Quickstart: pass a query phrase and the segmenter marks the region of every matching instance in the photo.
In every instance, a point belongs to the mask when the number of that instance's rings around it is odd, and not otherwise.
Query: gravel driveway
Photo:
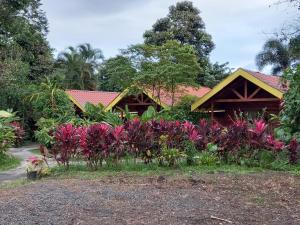
[[[80,224],[123,224],[181,224],[272,224],[285,225],[300,224],[300,178],[284,174],[265,174],[242,175],[208,174],[190,178],[184,177],[135,177],[129,176],[107,177],[96,180],[67,179],[59,180],[43,180],[33,184],[8,190],[0,188],[0,224],[23,224],[51,224],[55,225]]]

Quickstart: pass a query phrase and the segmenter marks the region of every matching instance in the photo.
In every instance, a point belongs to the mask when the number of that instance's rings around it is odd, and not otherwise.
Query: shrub
[[[298,160],[298,150],[299,146],[297,141],[296,138],[293,138],[290,143],[288,147],[289,153],[289,162],[292,164],[296,164]]]
[[[211,166],[215,165],[219,163],[219,159],[217,155],[214,153],[206,151],[204,151],[200,153],[199,157],[199,161],[200,165]]]
[[[15,134],[13,129],[9,126],[4,125],[0,123],[0,154],[2,154],[4,153],[14,144],[15,140]]]
[[[52,148],[55,143],[55,130],[59,122],[53,119],[48,119],[42,118],[38,120],[37,125],[38,128],[36,132],[35,130],[35,137],[38,142],[49,149],[49,150],[52,149]]]
[[[167,135],[163,135],[160,137],[160,141],[162,148],[162,150],[158,158],[161,163],[166,162],[167,162],[168,166],[173,167],[174,167],[181,158],[186,157],[186,156],[183,152],[176,148],[169,148],[167,145],[168,140],[168,136]]]
[[[138,118],[134,118],[134,119],[126,122],[124,126],[125,129],[127,133],[128,141],[128,147],[130,152],[135,155],[135,159],[136,158],[140,155],[143,159],[145,163],[147,163],[151,162],[154,155],[153,150],[155,150],[157,145],[156,143],[155,145],[155,138],[156,136],[154,131],[161,132],[158,130],[161,128],[152,127],[156,125],[158,124],[156,122],[153,126],[153,124],[148,122],[146,123],[142,123]]]
[[[56,129],[55,136],[55,151],[53,152],[56,160],[64,165],[68,168],[71,157],[75,155],[77,151],[79,144],[79,137],[77,134],[76,126],[75,128],[72,124],[64,124],[60,126]]]
[[[80,142],[83,149],[83,154],[84,156],[87,161],[88,166],[93,169],[98,169],[98,167],[102,165],[103,160],[109,156],[109,141],[108,137],[110,132],[111,132],[111,128],[109,125],[102,123],[98,123],[100,124],[94,124],[88,127],[85,134],[85,131],[81,132]],[[83,142],[85,141],[86,143]]]
[[[23,127],[21,123],[17,121],[13,121],[8,125],[12,127],[15,135],[15,138],[14,145],[18,147],[19,146],[23,143],[24,138],[25,134],[25,129],[24,131]]]
[[[184,146],[184,151],[186,155],[186,159],[187,165],[193,165],[197,164],[198,158],[197,154],[198,152],[194,143],[195,142],[193,142],[189,140],[190,141],[185,141]]]
[[[120,158],[124,153],[126,149],[126,145],[128,141],[128,137],[126,132],[125,131],[124,126],[118,126],[114,128],[111,133],[109,143],[110,141],[110,149],[113,154],[116,161],[117,164]]]

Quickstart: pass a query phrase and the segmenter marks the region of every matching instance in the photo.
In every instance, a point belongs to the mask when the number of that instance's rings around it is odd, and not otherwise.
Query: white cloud
[[[82,0],[65,1],[57,0],[42,0],[43,6],[49,20],[50,30],[48,37],[51,45],[59,51],[69,46],[87,42],[98,48],[102,49],[106,57],[114,56],[122,48],[126,48],[128,45],[138,43],[143,41],[142,36],[146,29],[150,29],[152,25],[157,19],[165,16],[168,12],[168,7],[179,1],[173,0],[115,0],[111,1],[101,0],[90,0],[86,1]],[[212,61],[224,62],[228,61],[232,67],[246,67],[250,69],[255,69],[254,59],[256,54],[270,34],[281,27],[285,22],[292,18],[296,13],[286,7],[279,7],[272,5],[275,0],[253,0],[249,2],[238,0],[193,0],[194,4],[201,10],[201,16],[206,24],[207,30],[213,36],[213,40],[216,44],[216,48],[212,53]]]

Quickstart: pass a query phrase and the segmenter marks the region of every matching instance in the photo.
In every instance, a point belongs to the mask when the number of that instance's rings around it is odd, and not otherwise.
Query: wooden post
[[[211,121],[215,120],[214,119],[214,104],[212,101],[211,106]]]
[[[245,80],[244,85],[244,98],[247,99],[248,95],[247,90],[248,92],[247,84],[247,80]]]

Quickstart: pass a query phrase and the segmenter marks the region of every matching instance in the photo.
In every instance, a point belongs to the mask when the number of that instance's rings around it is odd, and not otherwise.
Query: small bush
[[[0,123],[0,154],[2,154],[6,152],[10,147],[12,147],[15,141],[15,134],[13,128],[9,126],[4,125]]]
[[[209,151],[204,151],[199,154],[199,161],[200,165],[211,166],[215,165],[219,163],[219,159],[217,155],[215,153],[207,152]]]

